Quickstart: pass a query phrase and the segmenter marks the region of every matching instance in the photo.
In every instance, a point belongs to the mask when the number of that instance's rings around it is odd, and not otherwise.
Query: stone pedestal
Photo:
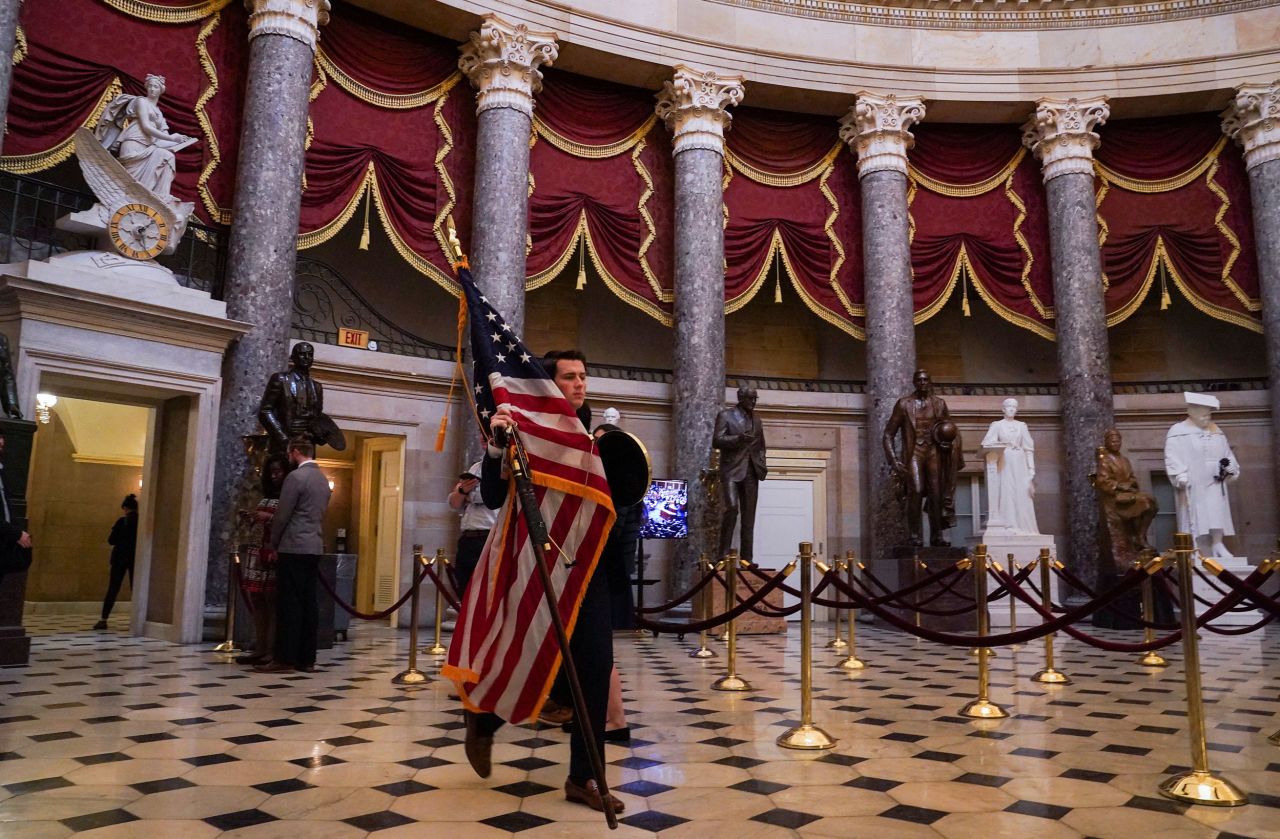
[[[12,522],[23,529],[27,528],[27,497],[28,475],[34,435],[37,429],[36,423],[30,421],[0,418],[0,435],[5,438],[3,481]],[[26,664],[29,660],[30,640],[23,627],[23,611],[27,574],[22,572],[3,575],[0,579],[0,665]]]
[[[1257,608],[1243,611],[1227,613],[1213,621],[1214,625],[1240,627],[1254,624],[1262,619],[1263,615]],[[1214,558],[1215,561],[1237,577],[1245,579],[1255,570],[1246,557],[1234,557],[1230,559]],[[1198,574],[1193,577],[1193,588],[1195,595],[1214,605],[1224,597],[1208,582]],[[1195,608],[1197,616],[1204,614],[1210,607],[1197,601]],[[1225,591],[1231,591],[1226,585],[1215,581],[1217,587]]]
[[[228,351],[223,369],[223,402],[219,422],[217,478],[212,498],[210,557],[226,558],[234,546],[234,511],[254,488],[255,477],[242,449],[241,436],[258,432],[257,410],[268,375],[285,367],[292,314],[297,234],[314,52],[318,30],[328,20],[328,0],[251,0],[249,60],[225,286],[228,316],[255,326]],[[226,583],[222,561],[213,561],[206,584],[207,603],[212,606],[225,605]]]
[[[1062,423],[1066,457],[1062,490],[1067,510],[1068,531],[1062,560],[1084,583],[1095,587],[1102,569],[1100,546],[1105,536],[1099,530],[1096,496],[1089,478],[1104,431],[1114,424],[1107,327],[1094,191],[1093,152],[1100,140],[1092,128],[1105,122],[1110,112],[1104,99],[1079,100],[1073,99],[1039,99],[1036,114],[1023,126],[1024,142],[1042,162],[1047,199],[1055,302],[1056,337]]]
[[[1052,557],[1058,556],[1054,537],[1041,534],[1019,534],[1002,527],[988,527],[980,539],[969,539],[970,548],[979,543],[985,544],[990,557],[998,561],[1006,571],[1012,570],[1008,555],[1012,554],[1019,569],[1024,568],[1038,558],[1041,548],[1048,548]],[[1010,626],[1009,604],[1007,599],[991,603],[989,624],[993,627],[1006,627]],[[1017,604],[1017,624],[1021,628],[1040,622],[1041,618],[1026,604],[1020,599]],[[1054,574],[1050,575],[1050,596],[1053,603],[1060,603],[1058,596],[1058,577]],[[1042,582],[1038,567],[1029,579],[1038,588]],[[1023,589],[1034,596],[1029,586],[1024,585]],[[996,585],[994,579],[990,590],[994,591]]]
[[[968,551],[961,547],[921,547],[900,546],[890,549],[887,559],[875,563],[874,569],[884,584],[894,590],[905,588],[952,565],[968,556]],[[971,572],[965,570],[949,592],[926,604],[926,608],[937,610],[957,609],[971,603],[974,587]],[[947,632],[972,633],[976,631],[976,611],[971,610],[962,614],[949,616],[921,614],[921,625],[929,629]],[[907,599],[913,603],[916,596],[925,601],[938,592],[938,586],[930,586]],[[914,620],[914,610],[908,607],[895,609],[896,613],[908,621]],[[915,567],[916,559],[925,564],[925,568]],[[891,579],[895,574],[897,579],[896,585]],[[876,596],[884,594],[876,589]]]

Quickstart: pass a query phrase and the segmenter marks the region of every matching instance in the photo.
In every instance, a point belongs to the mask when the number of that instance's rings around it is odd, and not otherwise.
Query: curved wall
[[[749,105],[838,114],[849,106],[852,94],[863,89],[920,94],[930,101],[929,121],[1022,121],[1036,97],[1067,94],[1110,96],[1115,117],[1208,110],[1225,106],[1229,89],[1241,83],[1280,78],[1280,4],[1271,0],[1170,0],[1143,3],[1103,2],[1072,11],[1059,0],[1035,0],[1026,12],[953,12],[932,8],[949,5],[903,0],[867,4],[826,0],[653,0],[620,3],[616,0],[355,0],[357,5],[462,42],[483,13],[494,12],[512,21],[556,31],[562,43],[557,68],[656,89],[677,63],[746,75]]]

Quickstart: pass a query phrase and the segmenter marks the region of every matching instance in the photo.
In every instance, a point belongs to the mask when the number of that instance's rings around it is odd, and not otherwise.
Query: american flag
[[[489,420],[500,404],[509,405],[526,449],[540,509],[552,544],[545,557],[566,631],[572,633],[581,602],[615,518],[605,473],[591,437],[542,365],[479,290],[465,266],[457,272],[465,297],[473,360],[474,400],[478,419],[488,435]],[[517,492],[512,486],[466,591],[442,673],[455,682],[466,709],[493,713],[512,723],[536,719],[562,661]]]

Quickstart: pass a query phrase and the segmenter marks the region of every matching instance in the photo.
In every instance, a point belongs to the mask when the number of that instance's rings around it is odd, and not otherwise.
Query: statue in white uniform
[[[1227,485],[1238,477],[1240,468],[1224,434],[1211,419],[1212,411],[1220,406],[1219,400],[1211,395],[1185,392],[1188,418],[1171,427],[1167,433],[1164,453],[1166,472],[1175,489],[1178,531],[1192,533],[1202,554],[1228,559],[1233,557],[1223,543],[1224,536],[1234,535]]]
[[[1009,397],[1002,404],[1003,418],[992,423],[981,445],[996,462],[994,472],[988,471],[990,509],[987,523],[989,528],[1006,528],[1020,534],[1039,534],[1034,508],[1035,448],[1027,424],[1016,419],[1018,401]]]

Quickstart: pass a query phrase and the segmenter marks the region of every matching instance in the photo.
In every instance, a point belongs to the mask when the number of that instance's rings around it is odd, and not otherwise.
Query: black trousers
[[[104,598],[101,619],[104,621],[108,619],[116,601],[126,573],[128,574],[131,590],[133,586],[133,562],[126,563],[111,563],[108,589]]]
[[[570,641],[570,649],[582,689],[587,712],[594,738],[593,745],[603,764],[604,744],[603,736],[606,720],[610,677],[613,666],[612,623],[608,578],[603,568],[598,567],[586,590],[579,612],[579,617]],[[571,734],[569,777],[579,784],[593,778],[587,742],[580,726],[575,725]],[[491,735],[503,725],[503,720],[494,714],[477,714],[476,724],[480,735]],[[567,689],[564,701],[570,702]]]
[[[454,569],[454,575],[458,589],[459,600],[465,592],[470,579],[478,564],[484,545],[487,540],[487,535],[463,535],[458,539]]]
[[[276,637],[273,658],[276,662],[300,668],[308,668],[315,665],[318,623],[317,588],[319,555],[279,553],[277,562]]]

